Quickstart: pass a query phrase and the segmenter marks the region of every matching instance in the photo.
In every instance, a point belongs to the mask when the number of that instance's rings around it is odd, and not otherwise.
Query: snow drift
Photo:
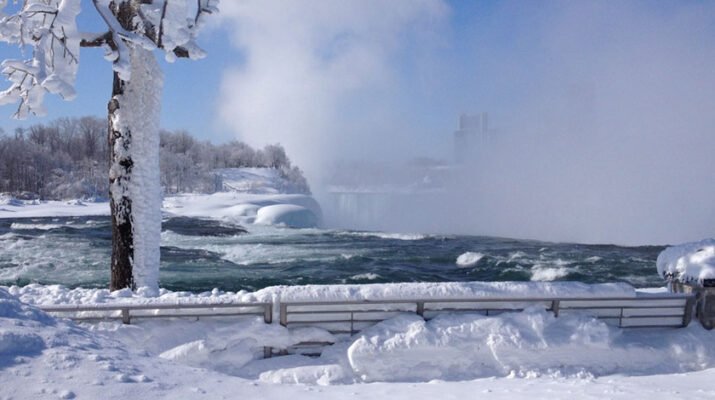
[[[701,282],[707,279],[715,279],[715,239],[705,239],[698,242],[691,242],[669,247],[660,253],[656,262],[658,273],[666,279],[673,279],[683,282]]]

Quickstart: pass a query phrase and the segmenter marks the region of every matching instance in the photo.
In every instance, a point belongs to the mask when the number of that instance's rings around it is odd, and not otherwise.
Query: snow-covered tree
[[[75,97],[74,83],[80,60],[80,47],[101,47],[105,49],[105,58],[112,63],[113,81],[112,95],[108,105],[109,139],[111,151],[109,172],[113,238],[110,289],[145,287],[152,291],[158,290],[159,242],[161,228],[158,118],[163,78],[153,52],[162,51],[169,62],[178,57],[196,59],[206,55],[197,45],[195,39],[207,16],[217,11],[218,0],[91,0],[92,7],[106,24],[106,31],[95,33],[79,33],[76,20],[84,4],[88,8],[89,0],[16,0],[8,8],[8,0],[0,0],[0,41],[20,46],[24,50],[31,49],[31,58],[24,60],[4,60],[0,65],[11,86],[0,93],[0,104],[18,103],[16,118],[45,114],[43,99],[46,92],[59,95],[68,101]]]

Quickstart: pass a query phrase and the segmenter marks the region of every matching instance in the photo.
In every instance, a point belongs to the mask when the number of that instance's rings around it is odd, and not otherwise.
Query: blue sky
[[[170,64],[160,59],[165,76],[165,84],[163,96],[162,127],[169,129],[186,129],[196,136],[218,142],[233,139],[236,134],[220,124],[216,110],[223,74],[227,68],[241,65],[245,58],[244,52],[232,45],[230,39],[231,21],[223,21],[219,26],[215,26],[202,33],[199,42],[208,53],[208,57],[199,61],[179,60]],[[47,117],[32,117],[23,121],[9,119],[15,110],[12,104],[0,108],[0,126],[9,133],[17,126],[25,126],[36,123],[43,123],[59,117],[92,115],[105,116],[106,104],[111,88],[111,65],[102,58],[102,49],[82,49],[81,62],[76,84],[78,95],[76,99],[70,102],[63,101],[55,96],[46,96]],[[448,5],[451,11],[445,32],[453,42],[440,50],[442,56],[453,58],[457,64],[465,60],[457,60],[465,45],[460,38],[469,33],[472,25],[487,16],[494,2],[450,1]],[[102,25],[93,8],[86,5],[78,20],[79,28],[84,31],[101,31]],[[1,43],[0,48],[0,59],[17,58],[20,54],[16,47]],[[412,66],[406,64],[396,66],[409,75]]]
[[[200,39],[200,44],[212,55],[205,59],[196,61],[180,60],[170,64],[166,62],[159,56],[165,76],[165,84],[163,96],[162,126],[169,129],[185,129],[202,138],[221,141],[227,138],[210,122],[215,116],[214,108],[222,71],[226,66],[239,62],[241,58],[240,52],[233,50],[225,37],[225,32],[221,29],[207,31]],[[77,96],[73,101],[67,102],[51,95],[46,97],[47,117],[32,117],[22,122],[10,119],[16,108],[12,105],[0,107],[0,126],[7,132],[11,132],[14,127],[49,121],[58,117],[93,115],[102,117],[106,115],[106,105],[111,92],[112,73],[111,64],[103,59],[103,50],[87,48],[82,49],[80,67],[76,82]],[[78,20],[80,30],[88,32],[99,32],[102,28],[93,7],[85,7]],[[0,59],[17,58],[20,53],[17,48],[3,43],[0,47]]]
[[[311,6],[328,9],[339,15],[337,4],[364,4],[364,8],[384,8],[387,23],[402,25],[393,32],[383,28],[382,37],[360,31],[360,15],[353,16],[357,25],[343,28],[336,26],[322,27],[321,34],[338,38],[348,35],[348,44],[378,58],[376,70],[363,70],[352,87],[335,89],[337,93],[324,94],[326,103],[344,103],[350,105],[331,111],[359,130],[376,132],[375,136],[393,136],[373,125],[361,126],[364,121],[386,119],[384,126],[393,131],[413,131],[419,138],[409,150],[411,156],[436,150],[433,156],[447,158],[451,146],[443,140],[453,132],[459,114],[489,111],[496,126],[508,130],[514,123],[514,110],[526,102],[532,102],[535,93],[553,86],[552,70],[576,86],[588,86],[592,66],[601,61],[588,55],[608,52],[598,41],[614,42],[613,51],[629,51],[626,47],[618,48],[618,34],[628,39],[675,20],[682,14],[712,11],[712,6],[696,1],[661,1],[605,3],[601,2],[545,2],[424,0],[412,2],[293,2],[306,11],[306,16],[295,10],[295,23],[320,25],[325,22],[310,20]],[[208,51],[208,58],[197,61],[179,60],[171,65],[162,61],[165,78],[161,124],[166,129],[186,129],[198,137],[218,142],[238,138],[259,144],[264,136],[266,142],[286,141],[290,151],[292,137],[274,136],[271,131],[288,130],[259,123],[234,123],[231,116],[235,110],[225,107],[228,91],[255,97],[262,96],[261,89],[243,90],[241,84],[264,77],[256,72],[247,72],[252,65],[251,53],[263,46],[283,47],[290,37],[268,42],[253,38],[239,26],[261,19],[260,7],[278,15],[286,6],[283,2],[225,1],[221,4],[227,11],[220,22],[200,35],[200,43]],[[47,95],[48,117],[17,122],[8,118],[15,111],[12,105],[0,107],[0,127],[11,132],[15,126],[47,121],[61,116],[104,115],[111,84],[111,69],[99,49],[83,49],[77,84],[78,97],[70,103]],[[703,17],[695,24],[701,32],[684,32],[684,41],[701,41],[713,37],[713,18]],[[101,27],[92,7],[86,7],[79,20],[81,30],[98,31]],[[236,106],[236,119],[250,120],[251,98]],[[306,85],[313,84],[319,92],[326,86],[340,86],[336,81],[315,81],[305,74]],[[386,117],[371,109],[375,98],[387,99],[380,107],[391,112],[394,117]],[[17,49],[0,43],[0,59],[17,57]],[[285,84],[280,75],[285,72],[263,67],[267,78]],[[388,9],[422,9],[407,20]],[[326,51],[321,41],[293,51],[314,52]],[[315,97],[310,88],[296,95],[297,101],[309,101]],[[264,19],[267,27],[261,34],[286,27]],[[276,88],[273,99],[266,100],[277,108],[283,93]],[[244,75],[234,82],[227,77],[243,68]],[[283,114],[288,127],[295,116],[276,110],[277,115]],[[332,129],[312,123],[305,130]],[[370,41],[399,42],[383,47]],[[265,112],[265,119],[274,119],[272,112]],[[379,79],[371,80],[371,74],[382,74]],[[289,66],[292,60],[280,60]],[[354,132],[349,138],[363,135]]]
[[[486,110],[499,113],[519,96],[519,92],[528,89],[531,73],[521,68],[530,63],[529,68],[548,67],[549,61],[540,46],[540,29],[549,22],[548,13],[558,14],[566,3],[560,2],[540,2],[454,1],[443,2],[448,9],[438,27],[436,42],[421,48],[422,44],[406,42],[396,53],[405,56],[403,62],[396,62],[392,67],[401,75],[404,107],[414,110],[423,109],[421,115],[431,114],[428,123],[435,129],[439,126],[452,127],[459,113]],[[179,60],[171,65],[162,61],[166,81],[163,96],[162,126],[169,129],[187,129],[196,136],[217,141],[223,141],[240,135],[219,122],[217,111],[223,75],[228,68],[242,65],[246,54],[231,43],[232,19],[224,19],[219,26],[215,26],[202,34],[199,41],[210,56],[198,61]],[[83,49],[81,64],[77,82],[78,97],[73,102],[65,102],[52,96],[47,97],[48,114],[47,118],[32,118],[26,121],[13,121],[8,118],[15,111],[11,105],[0,108],[0,125],[8,132],[18,125],[45,121],[62,116],[104,115],[111,84],[111,70],[100,49]],[[625,8],[640,9],[647,13],[673,15],[700,2],[632,2]],[[413,83],[428,74],[440,74],[439,92],[449,93],[448,100],[435,103],[419,101],[433,94],[435,87],[424,88]],[[86,7],[79,19],[80,29],[87,31],[97,31],[102,28],[92,7]],[[0,59],[17,57],[18,49],[0,44]],[[505,67],[515,75],[508,81],[493,78],[503,71],[506,57],[513,63]],[[419,64],[426,59],[428,67]],[[712,35],[712,27],[704,34]],[[419,92],[420,87],[430,93]]]

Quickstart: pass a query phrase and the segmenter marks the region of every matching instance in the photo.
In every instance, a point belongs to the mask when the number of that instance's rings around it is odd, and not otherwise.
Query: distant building
[[[456,163],[461,164],[466,163],[475,156],[479,148],[488,143],[491,132],[489,128],[489,122],[488,113],[484,112],[472,115],[466,114],[462,114],[459,119],[459,129],[454,132],[455,158]]]

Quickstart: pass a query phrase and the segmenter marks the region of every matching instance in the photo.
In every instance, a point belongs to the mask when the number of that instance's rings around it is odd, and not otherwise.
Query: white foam
[[[360,274],[357,274],[350,277],[349,279],[354,280],[373,280],[377,279],[381,277],[379,274],[373,273],[364,273]]]
[[[520,259],[527,257],[527,254],[521,251],[518,251],[510,253],[506,261],[509,262],[513,262]]]
[[[422,240],[426,239],[430,237],[429,235],[409,233],[396,233],[374,232],[342,232],[338,234],[345,235],[361,237],[371,237],[390,240],[396,240],[411,241]]]
[[[569,272],[567,268],[559,267],[560,268],[546,267],[538,265],[532,267],[531,272],[532,272],[531,281],[553,281],[562,277],[566,276]]]
[[[470,267],[475,265],[485,256],[483,253],[473,252],[466,252],[457,257],[456,264],[460,267]]]
[[[63,226],[58,224],[43,224],[23,223],[15,222],[11,224],[10,228],[14,230],[50,230],[59,228]]]

